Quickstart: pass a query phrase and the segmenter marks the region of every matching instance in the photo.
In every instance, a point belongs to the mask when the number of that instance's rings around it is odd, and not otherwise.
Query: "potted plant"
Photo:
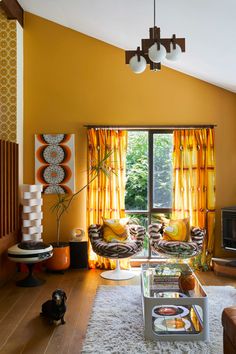
[[[55,271],[62,271],[67,269],[70,265],[70,250],[68,242],[60,242],[61,230],[61,225],[62,217],[67,213],[70,206],[73,200],[84,190],[103,172],[108,178],[110,175],[110,169],[106,166],[106,162],[113,152],[110,151],[105,154],[104,158],[97,162],[92,168],[88,178],[88,182],[80,189],[75,193],[71,195],[63,194],[57,194],[57,199],[50,209],[55,214],[56,218],[56,242],[51,243],[53,247],[53,255],[46,263],[47,269]]]

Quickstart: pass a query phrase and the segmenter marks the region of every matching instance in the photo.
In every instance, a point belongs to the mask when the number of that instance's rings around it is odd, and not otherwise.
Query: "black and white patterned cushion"
[[[139,225],[128,225],[129,239],[124,242],[112,242],[108,243],[103,240],[103,230],[102,225],[94,224],[89,226],[88,232],[92,247],[93,251],[100,256],[110,258],[119,259],[130,257],[136,254],[142,250],[143,246],[144,238],[146,234],[145,228]]]

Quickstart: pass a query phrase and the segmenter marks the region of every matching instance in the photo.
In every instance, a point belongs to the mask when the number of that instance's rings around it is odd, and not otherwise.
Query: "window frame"
[[[148,225],[151,225],[152,214],[159,213],[172,213],[172,208],[154,208],[153,205],[153,142],[155,134],[173,134],[173,129],[131,129],[128,131],[144,131],[148,132],[148,167],[149,165],[148,172],[148,183],[147,187],[148,199],[148,210],[124,210],[127,215],[131,214],[136,215],[143,215],[147,216]],[[145,259],[158,259],[163,258],[156,255],[152,255],[150,244],[149,243],[148,252],[148,256],[135,256],[134,260]]]

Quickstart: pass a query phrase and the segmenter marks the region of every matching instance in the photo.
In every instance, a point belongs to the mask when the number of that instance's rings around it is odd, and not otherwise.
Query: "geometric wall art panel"
[[[48,194],[56,194],[75,193],[75,167],[74,134],[35,134],[35,183],[43,184],[43,193]]]

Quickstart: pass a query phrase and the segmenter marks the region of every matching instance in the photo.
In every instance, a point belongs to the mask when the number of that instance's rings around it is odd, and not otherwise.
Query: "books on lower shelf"
[[[160,283],[178,283],[178,278],[179,278],[178,276],[168,275],[170,276],[166,275],[161,276],[157,275],[154,275],[153,279],[153,283],[155,284]]]
[[[157,266],[156,265],[155,271],[155,275],[158,276],[179,276],[183,267],[183,265],[175,264],[161,264]]]

